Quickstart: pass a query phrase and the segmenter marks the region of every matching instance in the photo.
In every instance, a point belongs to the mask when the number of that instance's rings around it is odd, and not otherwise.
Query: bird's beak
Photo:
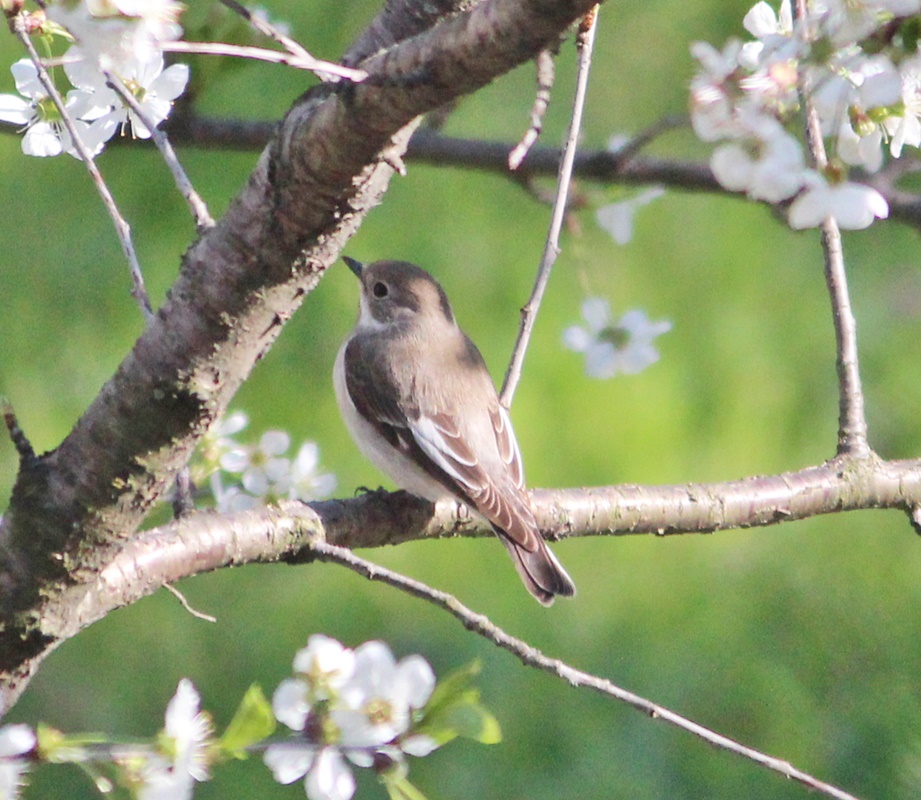
[[[342,259],[353,273],[360,279],[362,278],[362,272],[364,268],[364,264],[347,256],[342,256]]]

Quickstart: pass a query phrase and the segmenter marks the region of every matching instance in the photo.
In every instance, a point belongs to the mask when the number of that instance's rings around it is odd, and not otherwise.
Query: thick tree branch
[[[171,582],[203,572],[250,563],[310,560],[310,543],[318,539],[350,549],[394,545],[409,541],[460,536],[493,536],[492,530],[483,520],[451,502],[432,504],[403,492],[373,492],[352,499],[317,502],[308,505],[292,502],[231,515],[203,511],[135,536],[97,576],[93,587],[80,598],[79,613],[68,614],[68,637],[115,609],[132,603]],[[777,475],[752,477],[721,483],[644,486],[627,485],[581,489],[541,489],[531,492],[537,522],[548,538],[559,539],[599,535],[647,534],[659,536],[710,532],[776,524],[832,513],[865,509],[898,509],[911,516],[912,509],[921,505],[921,461],[889,461],[843,454],[822,465]]]
[[[464,11],[470,11],[484,0],[429,0],[421,4],[415,0],[387,0],[383,9],[349,49],[342,60],[345,65],[353,65],[380,51],[419,34],[428,29],[439,20],[448,18]]]
[[[298,101],[284,119],[244,188],[219,222],[192,245],[166,301],[129,354],[63,443],[21,470],[0,527],[0,709],[11,705],[44,655],[72,631],[87,607],[99,601],[91,595],[100,573],[125,546],[151,506],[163,495],[210,424],[221,414],[244,379],[383,192],[421,114],[479,88],[558,41],[572,23],[594,5],[593,0],[491,0],[359,63],[372,76],[360,85],[320,85]]]

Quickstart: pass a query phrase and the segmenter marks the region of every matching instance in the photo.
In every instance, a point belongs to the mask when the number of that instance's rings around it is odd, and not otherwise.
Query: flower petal
[[[436,682],[435,675],[429,663],[421,655],[411,655],[401,660],[397,667],[397,682],[401,684],[407,701],[410,706],[417,709],[423,707],[430,697]]]
[[[10,94],[0,94],[0,120],[10,123],[23,125],[28,123],[32,119],[33,111],[31,104],[19,96]]]
[[[275,780],[282,784],[289,784],[299,779],[305,775],[314,763],[316,751],[307,744],[301,747],[285,744],[268,746],[263,756],[264,762],[272,772]]]
[[[355,790],[355,781],[350,769],[339,751],[332,748],[326,748],[321,750],[314,765],[306,776],[306,795],[311,800],[350,800]]]
[[[310,708],[307,698],[307,685],[299,679],[290,678],[282,681],[276,689],[273,695],[272,704],[273,712],[277,720],[283,723],[293,730],[300,731],[304,729]]]
[[[609,325],[611,321],[610,307],[608,301],[600,297],[589,297],[584,300],[581,309],[582,314],[588,325],[590,332],[596,335]]]

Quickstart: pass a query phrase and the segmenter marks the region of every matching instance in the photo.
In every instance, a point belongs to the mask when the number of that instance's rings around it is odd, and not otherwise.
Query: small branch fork
[[[553,674],[575,687],[585,687],[629,705],[654,719],[658,719],[687,732],[720,749],[743,757],[759,765],[798,782],[811,789],[838,800],[858,800],[855,796],[820,780],[784,761],[743,745],[649,700],[626,690],[607,680],[574,668],[562,661],[548,657],[539,650],[512,636],[496,625],[487,617],[470,609],[453,596],[357,556],[350,550],[316,540],[309,545],[309,551],[316,560],[334,562],[370,580],[379,580],[410,595],[424,600],[454,616],[467,629],[514,655],[527,666]]]
[[[105,72],[107,85],[117,92],[123,101],[144,124],[150,132],[153,140],[171,173],[178,189],[187,202],[199,233],[214,225],[214,221],[209,212],[207,206],[189,179],[178,158],[168,138],[157,126],[118,77],[109,72]]]
[[[9,437],[15,448],[22,464],[27,464],[35,460],[36,456],[34,449],[20,425],[12,405],[6,398],[0,397],[0,409]]]
[[[557,193],[552,212],[550,227],[535,284],[528,302],[522,310],[520,328],[500,395],[500,400],[506,408],[510,406],[521,375],[525,356],[538,311],[549,280],[552,267],[560,251],[559,236],[565,216],[574,162],[582,120],[597,24],[598,7],[597,6],[581,21],[577,36],[578,66],[577,83],[569,129],[559,168]]]
[[[236,0],[219,0],[223,5],[246,20],[258,32],[272,39],[282,46],[290,53],[305,61],[311,61],[329,66],[328,62],[322,62],[316,59],[301,45],[295,40],[283,33],[264,19],[256,15]],[[350,70],[343,76],[348,78],[350,72],[352,80],[361,80],[359,76],[363,71]],[[330,65],[338,68],[340,65]]]
[[[552,89],[555,78],[555,69],[552,53],[548,50],[542,50],[536,60],[538,86],[530,117],[530,125],[522,139],[511,152],[508,157],[508,166],[510,170],[517,170],[541,132],[545,113],[549,104]]]
[[[335,76],[357,83],[367,79],[367,72],[315,58],[305,51],[301,53],[289,53],[251,46],[241,46],[215,42],[196,42],[175,41],[160,43],[160,49],[167,52],[238,57],[280,64],[295,68]]]

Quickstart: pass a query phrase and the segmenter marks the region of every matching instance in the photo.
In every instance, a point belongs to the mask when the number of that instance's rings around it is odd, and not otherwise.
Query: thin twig
[[[537,89],[534,102],[530,116],[530,125],[521,140],[511,152],[508,157],[508,166],[511,171],[517,170],[541,132],[543,121],[550,99],[555,76],[555,70],[553,56],[549,50],[542,50],[535,61],[537,69]]]
[[[595,35],[598,6],[582,20],[577,37],[578,59],[578,72],[576,89],[569,129],[559,168],[557,194],[551,218],[551,223],[533,291],[527,304],[522,310],[519,331],[508,370],[505,377],[500,397],[503,406],[509,407],[521,375],[525,355],[542,298],[547,285],[552,267],[560,251],[559,236],[565,215],[574,159],[579,136]]]
[[[214,226],[214,221],[209,212],[207,206],[189,179],[178,158],[168,138],[158,127],[119,78],[108,71],[103,71],[107,81],[107,85],[117,92],[124,102],[146,127],[172,175],[177,187],[189,206],[199,233]]]
[[[265,19],[253,13],[247,8],[235,0],[219,0],[222,4],[232,11],[243,17],[258,32],[272,39],[281,45],[292,54],[305,58],[312,58],[307,50],[295,40],[283,33]]]
[[[196,42],[174,41],[160,43],[160,49],[166,52],[189,53],[194,54],[232,56],[282,64],[299,69],[334,75],[356,83],[365,80],[368,75],[364,70],[351,68],[338,64],[314,58],[308,52],[306,55],[287,53],[251,46],[241,46],[215,42]]]
[[[616,158],[622,161],[626,161],[630,159],[660,136],[672,130],[689,126],[689,117],[685,114],[674,114],[664,116],[626,141],[620,148],[612,151]]]
[[[75,149],[85,165],[109,215],[113,222],[124,253],[128,262],[133,284],[132,294],[138,303],[146,322],[153,317],[152,308],[131,236],[130,226],[122,216],[107,185],[94,161],[92,154],[84,144],[59,92],[50,77],[25,28],[24,16],[20,14],[14,19],[13,28],[16,35],[23,44],[36,68],[39,79],[61,116],[63,124],[71,137]]]
[[[192,607],[182,592],[172,585],[168,583],[164,583],[162,587],[166,589],[177,598],[184,609],[194,617],[206,621],[214,623],[218,621],[216,617],[197,610]]]
[[[448,612],[462,623],[464,627],[516,656],[526,665],[555,675],[576,687],[586,687],[625,703],[654,719],[658,719],[687,732],[718,748],[746,758],[764,767],[838,800],[857,800],[855,796],[799,770],[790,763],[745,746],[651,701],[619,687],[607,680],[574,668],[560,660],[547,657],[537,649],[505,632],[484,615],[476,613],[451,595],[359,557],[350,550],[316,540],[310,544],[310,551],[317,560],[337,563],[371,580],[380,580],[413,596],[424,600]]]
[[[838,454],[866,455],[870,453],[858,357],[856,326],[849,295],[840,230],[836,220],[829,215],[821,223],[821,239],[825,263],[825,276],[832,308],[837,353],[836,364],[839,388],[839,409]],[[822,172],[827,166],[828,162],[818,113],[810,95],[800,86],[800,94],[805,114],[805,130],[808,147],[817,169]],[[796,14],[802,23],[807,19],[806,0],[796,0]]]

